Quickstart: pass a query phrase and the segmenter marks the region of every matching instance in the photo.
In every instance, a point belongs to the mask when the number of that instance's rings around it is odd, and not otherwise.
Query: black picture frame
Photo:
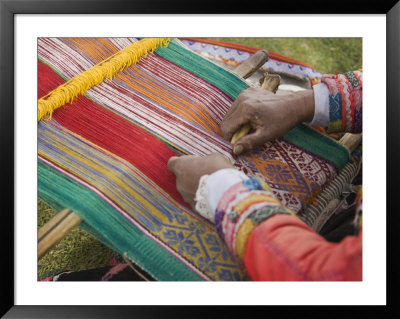
[[[322,316],[347,317],[355,318],[362,315],[383,318],[400,318],[398,286],[400,284],[396,248],[399,238],[397,229],[398,221],[395,198],[397,190],[396,183],[399,179],[397,165],[400,161],[398,144],[399,129],[400,89],[399,91],[400,5],[397,1],[315,1],[286,3],[266,2],[262,5],[254,4],[245,7],[238,5],[229,6],[225,3],[205,0],[201,2],[149,0],[128,1],[122,0],[85,0],[81,1],[71,0],[48,1],[28,0],[0,0],[0,61],[0,109],[1,181],[3,185],[2,198],[2,228],[1,235],[2,251],[0,279],[1,303],[0,315],[6,318],[115,318],[136,317],[140,318],[165,317],[203,317],[213,315],[226,317],[228,313],[236,316],[253,316],[249,311],[259,310],[266,316],[280,316],[290,314],[300,317],[311,316],[320,312]],[[176,307],[168,306],[31,306],[15,305],[14,274],[14,214],[15,204],[13,200],[15,183],[14,127],[16,119],[14,115],[14,14],[58,14],[68,14],[214,14],[331,14],[386,14],[387,24],[386,34],[387,52],[387,129],[386,134],[387,206],[387,306],[358,306],[354,307],[344,306],[320,306],[312,308],[296,306],[284,307],[272,306],[267,309],[256,306],[237,307],[185,306]]]

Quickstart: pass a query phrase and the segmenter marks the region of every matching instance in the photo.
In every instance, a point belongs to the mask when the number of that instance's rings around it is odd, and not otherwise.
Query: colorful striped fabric
[[[174,39],[165,47],[161,46],[114,76],[90,88],[85,94],[55,111],[50,118],[45,118],[38,122],[38,159],[39,197],[55,209],[69,208],[82,217],[84,223],[82,227],[119,253],[123,253],[158,280],[245,280],[246,276],[219,237],[214,226],[190,210],[175,188],[175,176],[167,170],[167,159],[177,154],[205,155],[214,152],[222,153],[239,169],[251,176],[258,176],[268,183],[279,200],[303,218],[304,210],[343,168],[349,160],[348,151],[333,140],[304,125],[297,127],[282,138],[266,144],[245,156],[233,156],[231,145],[220,136],[219,124],[233,101],[249,85],[234,74],[199,56]],[[61,85],[128,46],[140,42],[133,38],[40,38],[38,42],[38,96],[42,98]]]
[[[326,75],[321,78],[322,83],[326,84],[329,90],[329,124],[327,130],[330,132],[343,132],[362,133],[362,71],[351,71],[344,74],[334,75]]]

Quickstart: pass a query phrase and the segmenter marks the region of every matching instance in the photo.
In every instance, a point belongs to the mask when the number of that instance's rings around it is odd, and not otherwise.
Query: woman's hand
[[[216,153],[202,157],[194,156],[171,157],[168,162],[168,169],[176,175],[176,181],[177,189],[182,196],[184,201],[191,205],[192,208],[195,209],[195,202],[194,200],[201,176],[213,173],[221,169],[230,168],[234,168],[234,166],[222,155]]]
[[[226,140],[230,141],[234,133],[244,124],[249,123],[253,130],[247,135],[239,139],[234,146],[234,154],[238,154],[249,151],[257,146],[282,136],[299,124],[303,122],[309,122],[313,119],[314,113],[314,94],[312,89],[302,91],[286,95],[277,95],[265,90],[257,88],[250,88],[243,91],[233,103],[221,124],[222,135]]]

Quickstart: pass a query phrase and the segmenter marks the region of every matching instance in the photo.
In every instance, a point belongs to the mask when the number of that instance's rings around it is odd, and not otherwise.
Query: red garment
[[[272,217],[263,222],[254,229],[248,239],[244,259],[245,266],[251,279],[257,281],[297,281],[301,280],[310,281],[362,281],[362,229],[357,236],[348,236],[339,243],[332,243],[327,241],[302,221],[293,216],[280,214]]]

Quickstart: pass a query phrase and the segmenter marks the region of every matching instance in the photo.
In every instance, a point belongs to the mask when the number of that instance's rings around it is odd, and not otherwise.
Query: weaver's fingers
[[[225,115],[222,121],[220,126],[223,138],[230,141],[233,135],[240,126],[244,124],[242,118],[245,113],[244,111],[245,107],[244,108],[243,102],[245,99],[246,94],[246,90],[241,92],[237,98],[232,104],[228,111]]]
[[[176,167],[178,163],[179,159],[179,157],[175,156],[174,156],[169,159],[167,164],[168,170],[175,174],[176,174]]]
[[[239,155],[250,151],[257,146],[258,146],[264,143],[265,139],[265,137],[261,134],[260,130],[257,130],[252,133],[244,136],[242,137],[234,144],[233,149],[234,154]]]
[[[171,157],[168,161],[167,166],[170,171],[176,175],[186,170],[192,166],[194,161],[198,158],[200,158],[198,156],[190,155],[184,155],[179,157],[175,156]]]
[[[223,121],[221,123],[221,131],[223,138],[229,141],[230,141],[233,135],[245,124],[251,123],[250,122],[250,114],[242,112],[239,108],[238,110],[234,112],[229,116],[225,117]]]

